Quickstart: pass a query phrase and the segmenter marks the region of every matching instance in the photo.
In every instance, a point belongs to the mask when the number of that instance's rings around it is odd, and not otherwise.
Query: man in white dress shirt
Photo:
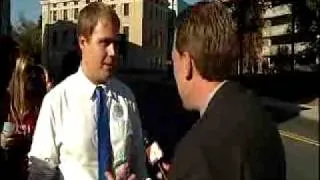
[[[98,174],[98,159],[97,116],[96,111],[97,107],[95,93],[98,86],[104,89],[107,109],[109,113],[110,139],[112,149],[111,155],[112,159],[111,166],[106,173],[107,179],[131,179],[133,175],[138,180],[147,178],[144,149],[143,145],[141,123],[134,95],[128,87],[112,76],[116,64],[117,46],[117,35],[119,31],[120,22],[118,17],[114,10],[102,3],[94,2],[85,7],[80,13],[78,24],[78,33],[79,43],[82,54],[82,59],[78,72],[68,77],[49,92],[45,97],[39,115],[31,149],[29,154],[30,160],[30,174],[29,179],[53,179],[76,180],[96,180],[101,179]],[[118,177],[119,173],[121,176],[126,173],[126,177]]]

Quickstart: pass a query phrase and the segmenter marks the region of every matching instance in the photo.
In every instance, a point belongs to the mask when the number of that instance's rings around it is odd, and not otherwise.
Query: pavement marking
[[[299,141],[301,141],[305,143],[311,144],[316,146],[319,147],[319,142],[315,140],[302,136],[297,134],[282,130],[279,130],[280,135],[285,137]]]

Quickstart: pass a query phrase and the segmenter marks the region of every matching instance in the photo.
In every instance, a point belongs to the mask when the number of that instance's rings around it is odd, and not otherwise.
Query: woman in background
[[[18,58],[9,87],[10,101],[10,109],[7,121],[14,125],[14,131],[12,135],[8,136],[1,132],[1,146],[5,151],[6,156],[5,169],[3,172],[5,173],[4,177],[8,177],[8,179],[23,180],[27,180],[27,167],[28,163],[27,156],[31,143],[40,107],[44,96],[46,92],[46,84],[43,77],[45,76],[42,68],[30,63],[30,59],[26,58]]]

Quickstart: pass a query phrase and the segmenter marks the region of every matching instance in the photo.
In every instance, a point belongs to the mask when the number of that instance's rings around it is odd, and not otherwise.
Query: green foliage
[[[41,18],[40,16],[39,21],[36,22],[28,20],[21,16],[18,22],[14,25],[13,30],[14,35],[15,35],[19,45],[19,48],[22,53],[32,57],[34,59],[35,63],[40,63],[40,61],[42,45],[41,34],[42,36],[41,25]]]

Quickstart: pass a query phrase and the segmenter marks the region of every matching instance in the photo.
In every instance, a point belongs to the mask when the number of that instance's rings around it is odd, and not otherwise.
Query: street
[[[288,119],[284,119],[280,120],[279,126],[279,131],[281,135],[285,150],[286,155],[287,169],[287,180],[318,180],[319,178],[319,121],[318,117],[319,113],[319,106],[315,107],[315,109],[306,110],[302,110],[297,116],[290,117],[289,115],[293,113],[293,112],[286,108],[281,108],[281,111],[277,111],[282,113],[282,117],[289,117]],[[313,113],[307,116],[305,115],[309,111]]]
[[[305,142],[300,141],[290,138],[282,136],[283,143],[285,147],[286,158],[287,166],[287,180],[318,180],[319,178],[319,147]]]

